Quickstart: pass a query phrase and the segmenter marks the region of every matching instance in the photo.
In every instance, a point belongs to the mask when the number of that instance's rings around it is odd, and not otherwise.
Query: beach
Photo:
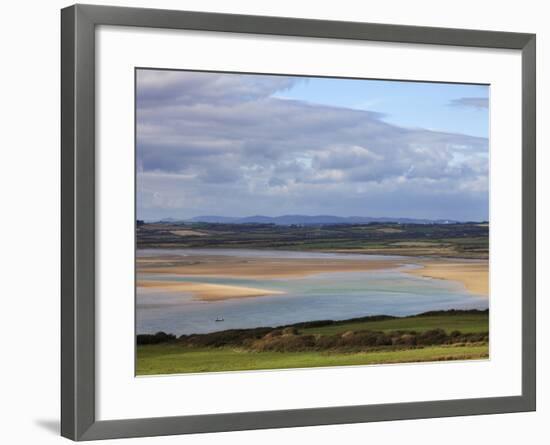
[[[433,258],[428,260],[410,257],[374,257],[366,255],[362,258],[353,257],[333,258],[280,258],[241,256],[198,254],[183,256],[173,255],[155,255],[137,258],[137,269],[140,276],[159,277],[163,280],[143,279],[138,280],[138,287],[151,288],[161,291],[190,293],[196,299],[207,301],[214,301],[275,295],[285,293],[274,290],[236,285],[217,284],[196,282],[197,277],[213,278],[270,279],[298,278],[327,273],[389,271],[401,269],[411,275],[441,280],[447,280],[461,283],[468,292],[480,296],[488,297],[488,260],[465,261]],[[181,281],[186,277],[194,277],[194,282]],[[421,266],[418,268],[402,268],[406,265]],[[174,281],[170,280],[171,275],[178,278]]]
[[[407,272],[414,275],[429,278],[456,281],[462,283],[467,290],[471,293],[480,296],[488,297],[489,293],[489,284],[488,261],[463,262],[444,260],[433,260],[420,263],[422,267],[418,269],[409,269]]]
[[[235,257],[224,255],[199,255],[187,256],[165,255],[137,258],[138,273],[149,276],[206,277],[247,278],[251,279],[296,278],[324,273],[341,272],[355,272],[393,269],[400,266],[399,260],[374,260],[367,258],[363,260],[274,258],[240,257]],[[231,285],[178,281],[162,280],[146,280],[140,279],[137,287],[151,288],[161,291],[190,293],[195,299],[206,301],[215,301],[283,294],[284,292],[253,287]]]

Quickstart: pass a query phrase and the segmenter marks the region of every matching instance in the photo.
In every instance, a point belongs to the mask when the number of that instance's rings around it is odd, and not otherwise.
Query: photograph
[[[390,364],[489,360],[489,123],[490,85],[480,84],[206,71],[144,67],[135,69],[135,372],[137,376]]]

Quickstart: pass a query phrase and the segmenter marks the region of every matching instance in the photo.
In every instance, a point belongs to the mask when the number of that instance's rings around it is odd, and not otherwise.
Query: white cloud
[[[138,198],[138,209],[149,217],[160,215],[190,216],[208,213],[234,215],[300,213],[329,213],[350,215],[440,217],[460,219],[483,219],[487,217],[488,141],[483,138],[419,129],[408,129],[383,122],[378,113],[320,105],[272,97],[275,93],[283,91],[301,80],[291,77],[148,71],[138,72],[137,145],[138,163],[144,172],[138,172],[138,182],[162,195],[163,199]]]

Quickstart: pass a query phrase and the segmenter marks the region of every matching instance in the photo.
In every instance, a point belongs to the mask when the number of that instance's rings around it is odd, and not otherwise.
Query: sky
[[[276,216],[288,214],[422,218],[479,221],[488,219],[488,187],[489,87],[485,85],[284,76],[139,69],[136,76],[136,115],[137,217],[148,221],[169,218],[185,219],[202,215],[235,216]]]

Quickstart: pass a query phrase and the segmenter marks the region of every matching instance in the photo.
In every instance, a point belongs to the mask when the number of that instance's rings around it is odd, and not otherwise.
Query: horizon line
[[[355,218],[374,219],[390,219],[395,220],[400,219],[417,220],[440,221],[467,222],[488,222],[488,218],[466,219],[461,219],[441,217],[427,217],[405,216],[372,216],[350,215],[345,216],[330,214],[312,214],[290,213],[285,213],[274,216],[262,214],[250,214],[242,216],[213,214],[200,214],[195,216],[183,217],[166,216],[153,218],[137,218],[135,219],[150,222],[168,220],[180,221],[183,222],[195,220],[198,218],[218,218],[237,219],[260,218],[269,218],[274,219],[286,217],[304,217],[306,218],[325,217],[347,219]]]

